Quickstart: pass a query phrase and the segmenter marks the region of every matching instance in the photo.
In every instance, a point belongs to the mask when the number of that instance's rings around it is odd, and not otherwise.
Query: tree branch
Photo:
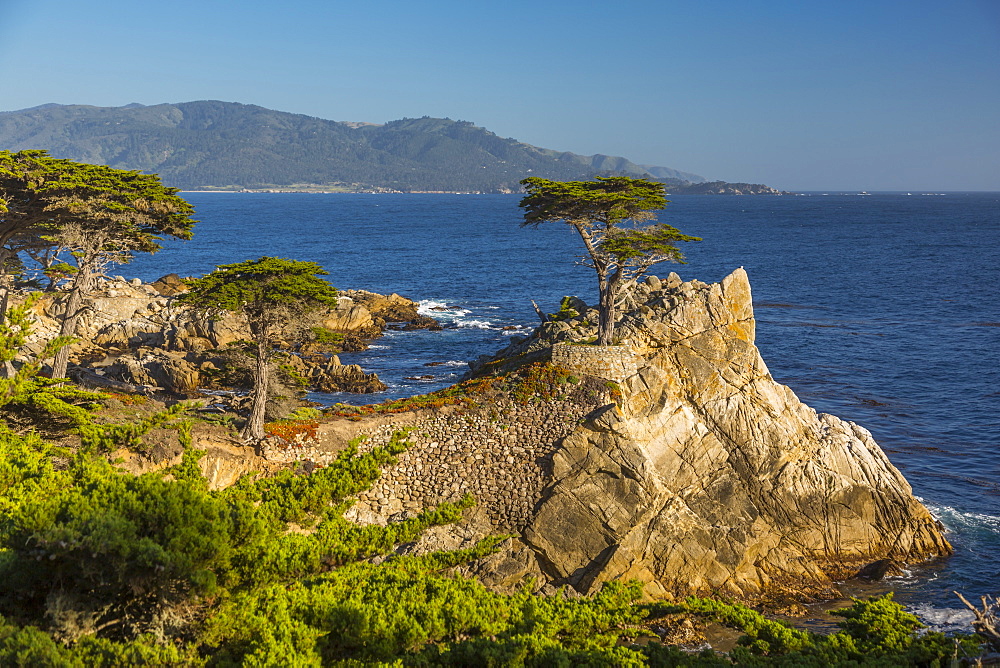
[[[986,596],[981,597],[982,607],[981,611],[972,604],[959,592],[953,591],[958,597],[975,615],[975,620],[972,625],[975,631],[986,638],[989,644],[995,649],[1000,649],[1000,618],[998,614],[1000,610],[1000,603],[995,599],[991,600]]]
[[[531,302],[537,315],[538,315],[541,320],[542,324],[549,322],[549,316],[543,312],[534,300],[531,300]]]

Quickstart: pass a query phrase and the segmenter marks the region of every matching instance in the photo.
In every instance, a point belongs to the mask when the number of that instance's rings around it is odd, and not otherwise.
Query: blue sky
[[[53,102],[108,106],[215,99],[242,102],[330,119],[377,122],[427,115],[472,121],[503,136],[558,150],[617,155],[730,181],[760,182],[786,189],[1000,190],[1000,0],[751,1],[547,1],[494,3],[429,0],[240,2],[0,0],[0,111]]]

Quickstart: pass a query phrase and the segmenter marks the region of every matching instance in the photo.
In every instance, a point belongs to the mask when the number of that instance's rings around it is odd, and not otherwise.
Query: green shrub
[[[934,632],[920,633],[922,624],[893,601],[891,593],[886,596],[864,600],[855,599],[852,607],[833,612],[846,620],[838,625],[843,629],[836,634],[824,635],[795,630],[746,608],[712,600],[691,598],[686,601],[687,609],[696,614],[713,618],[744,632],[730,656],[736,664],[743,666],[813,666],[820,668],[835,666],[945,666],[964,657],[972,657],[980,654],[978,643],[971,635],[949,638]]]
[[[60,487],[25,498],[6,515],[2,540],[9,557],[0,576],[30,607],[45,608],[48,614],[81,629],[120,627],[128,636],[146,628],[164,608],[181,603],[192,595],[207,596],[217,592],[219,573],[225,571],[232,556],[232,519],[226,506],[199,486],[183,481],[167,481],[159,473],[134,476],[118,472],[102,459],[80,456],[60,479]]]
[[[336,332],[325,327],[319,326],[311,328],[313,338],[312,339],[315,343],[329,345],[338,345],[342,343],[344,339],[344,335],[342,333]]]

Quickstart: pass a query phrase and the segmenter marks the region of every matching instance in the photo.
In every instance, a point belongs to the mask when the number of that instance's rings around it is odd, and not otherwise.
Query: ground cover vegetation
[[[335,404],[322,412],[325,417],[359,420],[366,416],[386,414],[395,414],[447,406],[474,408],[488,407],[500,401],[511,400],[520,404],[557,400],[573,400],[583,403],[591,402],[599,397],[617,398],[620,392],[615,384],[589,377],[581,378],[572,374],[569,370],[549,362],[534,362],[524,364],[513,370],[462,381],[450,387],[426,394],[374,404],[363,405]]]

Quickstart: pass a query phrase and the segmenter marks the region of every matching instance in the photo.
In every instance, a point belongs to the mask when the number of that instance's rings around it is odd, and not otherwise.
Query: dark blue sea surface
[[[744,265],[753,285],[759,348],[775,379],[791,387],[806,404],[868,427],[923,501],[948,529],[956,555],[887,583],[899,599],[934,624],[962,618],[952,588],[971,596],[1000,594],[1000,204],[1000,193],[813,194],[798,196],[677,196],[660,219],[705,240],[685,247],[689,264],[656,268],[660,276],[676,269],[684,278],[715,282]],[[391,388],[378,396],[318,395],[317,400],[366,403],[425,392],[451,384],[465,371],[465,362],[506,345],[508,337],[537,324],[530,300],[553,312],[564,294],[576,294],[593,304],[597,295],[591,270],[573,265],[580,249],[572,231],[559,223],[535,229],[519,228],[518,196],[187,193],[201,221],[191,242],[168,242],[158,255],[138,258],[118,273],[150,280],[169,272],[197,276],[220,264],[271,255],[319,262],[337,287],[397,293],[424,302],[423,311],[450,325],[442,332],[391,332],[365,352],[340,356],[378,374]]]

